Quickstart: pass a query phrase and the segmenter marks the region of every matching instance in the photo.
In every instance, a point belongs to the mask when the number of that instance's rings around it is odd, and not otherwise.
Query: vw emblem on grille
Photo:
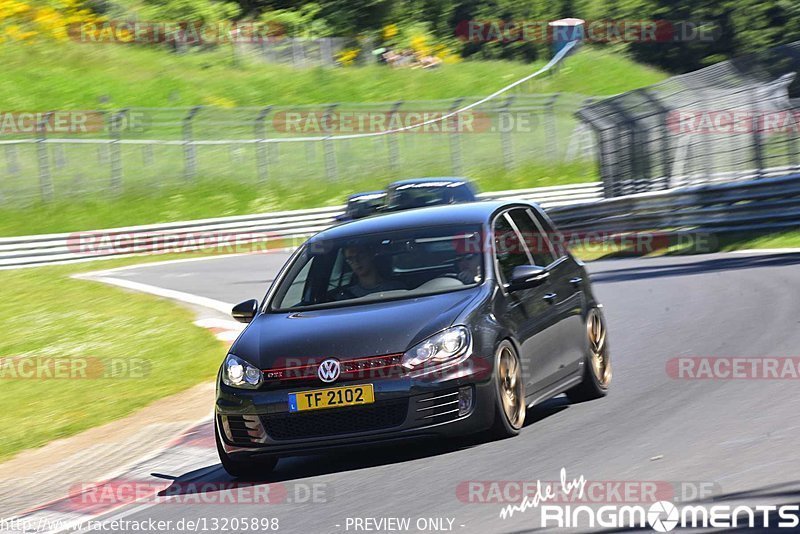
[[[332,359],[327,359],[320,363],[318,370],[318,377],[324,382],[329,383],[334,381],[340,376],[340,364],[338,360]]]

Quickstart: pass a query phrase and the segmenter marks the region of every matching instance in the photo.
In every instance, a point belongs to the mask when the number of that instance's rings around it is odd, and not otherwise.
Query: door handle
[[[557,298],[557,294],[555,293],[549,293],[545,295],[544,294],[543,300],[544,300],[550,304],[554,303],[556,298]]]
[[[569,282],[574,286],[579,286],[583,281],[584,280],[580,277],[574,277],[569,280]]]

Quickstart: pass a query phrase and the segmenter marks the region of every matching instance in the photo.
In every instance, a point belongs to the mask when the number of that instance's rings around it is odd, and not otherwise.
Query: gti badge
[[[338,360],[332,359],[327,359],[320,363],[318,370],[318,376],[322,381],[328,383],[333,382],[340,376],[340,364]]]

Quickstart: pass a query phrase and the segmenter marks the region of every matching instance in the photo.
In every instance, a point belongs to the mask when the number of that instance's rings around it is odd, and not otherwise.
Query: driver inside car
[[[459,270],[457,277],[463,284],[468,285],[473,284],[480,281],[481,276],[480,269],[481,259],[478,254],[467,254],[459,258],[457,265]]]
[[[376,265],[376,253],[369,247],[354,245],[344,249],[344,259],[350,267],[354,275],[351,284],[343,289],[342,299],[359,298],[372,293],[402,289],[406,289],[396,281],[387,280],[381,275]]]

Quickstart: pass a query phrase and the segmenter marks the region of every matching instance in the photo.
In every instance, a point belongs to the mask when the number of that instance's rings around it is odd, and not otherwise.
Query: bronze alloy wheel
[[[591,366],[594,374],[600,385],[605,388],[610,383],[612,376],[612,371],[609,352],[607,349],[605,323],[602,314],[597,308],[593,308],[589,313],[587,320],[587,333],[589,342]]]
[[[524,396],[521,367],[516,356],[509,347],[503,346],[499,356],[499,385],[502,407],[506,417],[511,427],[515,430],[519,430],[525,421],[526,407]]]

